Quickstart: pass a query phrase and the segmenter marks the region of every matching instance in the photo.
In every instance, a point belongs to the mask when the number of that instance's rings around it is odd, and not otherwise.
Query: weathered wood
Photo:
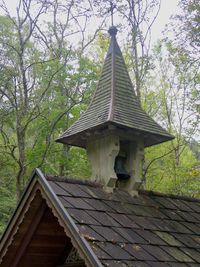
[[[44,201],[41,206],[38,209],[37,213],[36,213],[31,225],[32,225],[29,230],[29,231],[25,236],[18,249],[17,253],[14,258],[13,260],[12,267],[17,267],[26,249],[32,238],[34,233],[38,226],[44,214],[46,207],[46,205]]]
[[[153,145],[173,139],[173,136],[171,135],[159,125],[142,109],[138,96],[134,93],[134,89],[121,52],[117,42],[115,34],[117,33],[117,29],[114,27],[115,30],[110,32],[111,36],[110,44],[99,81],[97,85],[96,91],[88,108],[77,121],[58,138],[57,141],[62,143],[87,148],[87,139],[90,139],[95,134],[101,132],[99,130],[103,129],[106,126],[115,124],[117,128],[124,127],[132,131],[131,132],[133,136],[136,130],[143,136],[146,132],[151,134],[148,139],[144,138],[144,145],[145,147]],[[81,139],[86,136],[86,141]],[[91,134],[87,134],[89,130]]]
[[[87,266],[83,263],[69,263],[68,264],[60,265],[55,266],[57,267],[85,267]]]

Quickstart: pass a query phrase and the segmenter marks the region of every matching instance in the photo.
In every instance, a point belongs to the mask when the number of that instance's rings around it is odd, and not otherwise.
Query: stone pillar
[[[110,134],[112,135],[102,136],[97,138],[93,140],[89,140],[87,146],[87,151],[88,157],[91,163],[92,171],[92,175],[91,180],[100,183],[104,186],[105,190],[109,192],[112,192],[115,187],[117,179],[116,173],[115,173],[114,169],[115,159],[119,152],[120,147],[119,138],[117,135],[114,135]]]
[[[142,140],[138,140],[136,141],[130,141],[127,151],[126,169],[129,174],[130,174],[130,178],[126,180],[119,180],[118,183],[118,187],[128,192],[133,195],[136,194],[138,189],[141,184],[142,172],[142,166],[144,155],[144,145]]]

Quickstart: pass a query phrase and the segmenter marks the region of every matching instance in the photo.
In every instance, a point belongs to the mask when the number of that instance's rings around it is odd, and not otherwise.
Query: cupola
[[[115,188],[119,188],[127,191],[134,195],[141,183],[142,166],[144,155],[144,148],[164,142],[174,138],[150,117],[141,107],[137,98],[120,49],[116,39],[117,28],[113,26],[109,28],[110,39],[110,43],[96,91],[88,108],[77,121],[60,136],[56,141],[62,143],[74,146],[85,148],[91,162],[92,170],[92,175],[91,180],[101,183],[107,191],[111,191]]]

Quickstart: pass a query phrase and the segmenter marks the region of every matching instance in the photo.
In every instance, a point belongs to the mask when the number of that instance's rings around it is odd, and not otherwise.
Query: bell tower
[[[141,183],[142,165],[144,157],[144,148],[150,146],[155,145],[173,139],[173,137],[150,117],[141,107],[137,98],[120,49],[116,39],[117,31],[117,27],[113,26],[109,28],[110,39],[110,43],[96,90],[92,100],[86,112],[68,129],[57,139],[57,142],[64,143],[85,148],[91,163],[92,169],[92,175],[91,180],[102,184],[106,191],[112,192],[114,188],[119,188],[133,194],[137,193],[138,187]]]

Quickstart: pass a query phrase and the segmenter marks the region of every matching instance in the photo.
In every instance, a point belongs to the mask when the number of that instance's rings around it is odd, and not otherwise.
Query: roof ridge
[[[198,198],[188,196],[184,196],[176,195],[168,193],[163,193],[155,191],[149,190],[144,190],[140,189],[139,192],[139,194],[143,195],[152,196],[156,196],[165,198],[167,197],[173,199],[177,199],[189,201],[194,202],[199,202],[200,204],[200,199]]]
[[[114,116],[114,112],[115,96],[115,54],[113,53],[111,54],[112,58],[112,66],[111,83],[111,95],[109,109],[107,121],[113,121]]]
[[[76,178],[72,178],[65,176],[56,176],[45,174],[45,176],[46,180],[51,181],[57,182],[61,182],[73,184],[82,185],[88,186],[96,188],[102,188],[102,185],[96,182],[89,181],[85,180],[81,180]],[[176,199],[189,201],[192,202],[196,202],[200,203],[200,199],[198,198],[188,196],[184,196],[176,195],[168,193],[163,193],[151,190],[143,190],[141,189],[138,191],[140,196],[141,195],[154,196],[166,198],[167,197],[172,199]]]
[[[99,188],[103,187],[102,186],[102,185],[96,182],[94,182],[86,180],[81,180],[76,178],[72,178],[64,176],[57,176],[56,174],[56,176],[45,174],[45,176],[46,180],[50,181],[59,182],[63,182],[72,184],[83,185]]]
[[[115,83],[116,79],[115,75],[116,75],[115,67],[116,69],[115,63],[116,59],[115,58],[116,54],[120,54],[121,56],[121,50],[117,42],[116,37],[118,31],[116,27],[115,26],[111,26],[108,31],[108,32],[110,35],[110,43],[106,58],[110,56],[111,56],[111,89],[110,93],[111,93],[109,109],[107,120],[112,122],[114,118],[115,103],[116,93],[116,85]]]
[[[102,188],[102,185],[96,182],[89,181],[85,180],[81,180],[76,178],[72,178],[64,176],[55,176],[46,174],[45,177],[48,181],[61,182],[69,183],[72,184],[83,185],[92,187],[97,188]],[[175,194],[156,192],[158,191],[147,190],[143,190],[141,189],[138,191],[140,196],[141,195],[154,196],[166,198],[167,197],[173,199],[177,199],[184,200],[192,202],[196,202],[200,203],[200,199],[187,196],[173,195]]]

